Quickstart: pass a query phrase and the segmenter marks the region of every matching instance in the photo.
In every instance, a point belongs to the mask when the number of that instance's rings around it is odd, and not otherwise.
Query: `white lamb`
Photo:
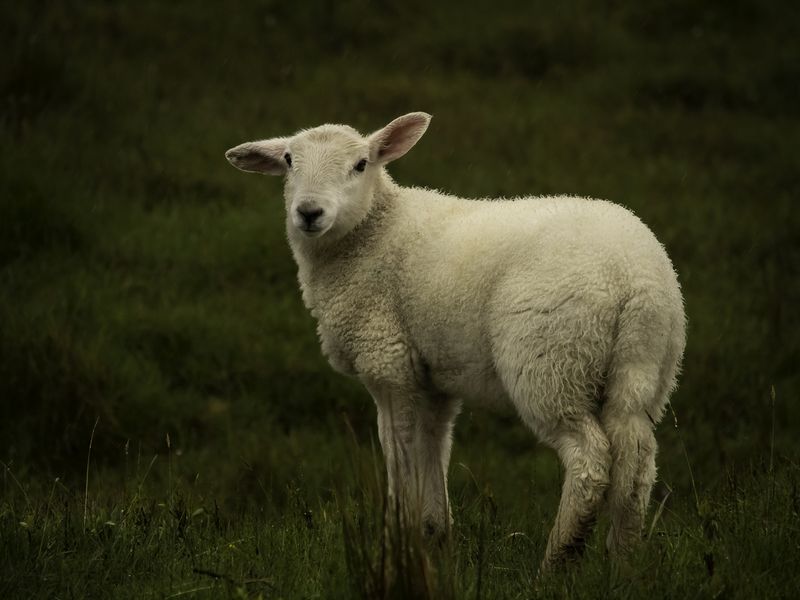
[[[565,196],[483,201],[461,199],[431,190],[398,186],[387,173],[384,165],[404,155],[426,132],[431,116],[420,111],[402,116],[365,138],[348,125],[325,125],[285,137],[240,144],[225,155],[240,170],[284,176],[288,239],[298,266],[303,300],[317,321],[322,350],[337,371],[359,377],[377,404],[379,436],[387,465],[389,494],[432,535],[443,533],[451,522],[446,483],[453,423],[463,401],[509,401],[540,440],[557,451],[565,470],[562,496],[543,562],[545,568],[580,553],[604,501],[612,519],[606,546],[613,552],[625,551],[639,538],[656,473],[654,426],[661,418],[675,382],[685,343],[685,319],[680,289],[670,259],[649,229],[627,209],[605,201]]]

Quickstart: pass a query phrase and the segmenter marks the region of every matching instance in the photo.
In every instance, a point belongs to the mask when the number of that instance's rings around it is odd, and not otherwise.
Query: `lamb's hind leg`
[[[608,494],[608,503],[611,520],[611,524],[606,544],[612,555],[627,552],[641,537],[652,488],[656,478],[656,442],[653,431],[653,426],[646,415],[617,415],[608,410],[603,413],[603,422],[611,443],[613,463],[611,471],[611,484]]]
[[[612,458],[611,481],[608,497],[611,525],[606,546],[612,554],[620,554],[630,550],[641,537],[651,493],[656,477],[656,459],[657,445],[653,430],[662,416],[670,393],[674,387],[681,357],[685,343],[683,319],[681,314],[670,321],[664,314],[656,313],[638,321],[632,318],[623,319],[628,329],[622,329],[617,341],[614,360],[606,389],[606,397],[601,416],[601,421],[610,441]]]
[[[609,482],[609,472],[611,461],[609,442],[597,419],[590,414],[564,419],[547,433],[544,440],[557,451],[565,470],[562,494],[555,523],[549,537],[542,568],[546,569],[582,553],[587,539],[593,528]]]
[[[601,422],[610,440],[612,457],[611,482],[608,498],[611,526],[607,540],[607,547],[614,555],[628,551],[641,537],[651,493],[656,477],[656,460],[657,445],[653,430],[661,416],[669,394],[674,384],[678,361],[678,351],[671,345],[660,367],[655,364],[635,364],[616,367],[607,389],[607,399],[601,415]]]

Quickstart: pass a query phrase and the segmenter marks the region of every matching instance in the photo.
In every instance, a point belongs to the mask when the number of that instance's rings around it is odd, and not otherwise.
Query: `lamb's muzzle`
[[[296,208],[296,212],[300,217],[302,221],[298,226],[301,230],[311,232],[320,230],[315,226],[315,222],[325,213],[323,209],[310,202],[302,203]]]

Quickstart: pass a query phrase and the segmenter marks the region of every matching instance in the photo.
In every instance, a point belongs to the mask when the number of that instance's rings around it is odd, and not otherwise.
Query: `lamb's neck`
[[[391,216],[397,205],[396,198],[402,189],[384,172],[378,176],[374,190],[370,209],[364,219],[352,230],[339,239],[328,241],[324,237],[317,239],[302,238],[298,235],[289,235],[289,240],[298,268],[298,274],[306,303],[310,307],[314,306],[318,298],[317,287],[326,288],[329,284],[327,275],[333,273],[338,280],[344,282],[349,271],[354,268],[359,257],[371,252],[375,245],[382,243],[382,239],[387,233]]]

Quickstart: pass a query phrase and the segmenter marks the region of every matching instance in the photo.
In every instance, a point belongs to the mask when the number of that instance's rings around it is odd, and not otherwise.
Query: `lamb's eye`
[[[288,166],[291,167],[292,165],[292,158],[291,156],[288,152],[284,154],[284,159]]]
[[[354,167],[355,170],[359,172],[363,172],[365,169],[367,163],[367,159],[361,159]]]

